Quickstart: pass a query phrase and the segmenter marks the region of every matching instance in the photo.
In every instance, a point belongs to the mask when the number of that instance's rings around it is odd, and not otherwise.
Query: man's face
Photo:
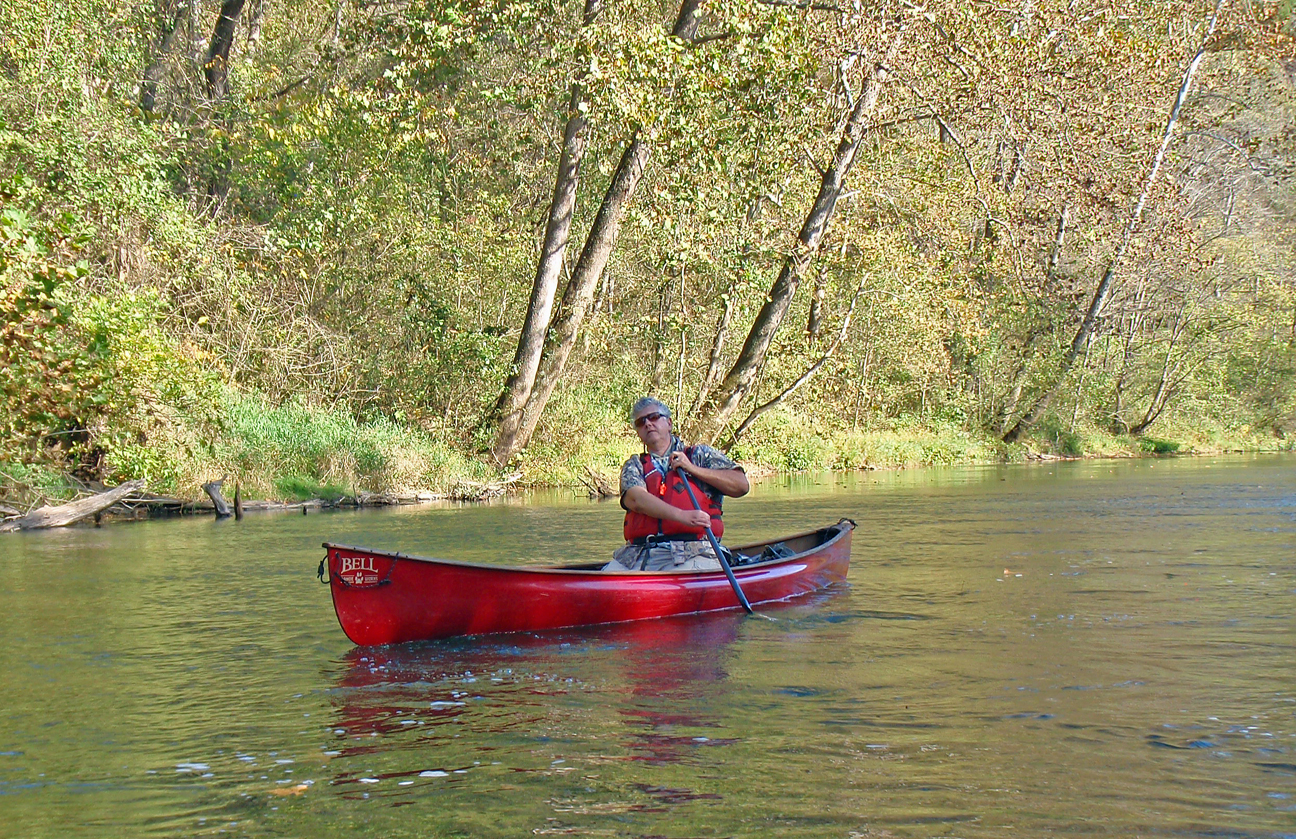
[[[669,443],[672,427],[671,420],[657,408],[651,406],[644,409],[635,416],[633,424],[640,439],[650,451],[659,452]]]

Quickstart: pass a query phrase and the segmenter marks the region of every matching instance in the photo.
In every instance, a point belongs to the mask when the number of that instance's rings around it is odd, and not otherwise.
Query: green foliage
[[[530,288],[561,135],[574,89],[589,125],[568,264],[630,137],[650,142],[654,151],[566,375],[521,462],[530,482],[575,482],[586,468],[608,471],[638,446],[623,417],[632,397],[653,388],[686,413],[704,378],[722,309],[732,306],[718,371],[723,375],[786,258],[838,142],[844,112],[892,41],[894,20],[874,6],[827,15],[779,4],[710,2],[694,45],[667,36],[677,9],[653,4],[609,6],[588,26],[571,3],[267,4],[260,40],[236,38],[227,99],[210,102],[186,37],[168,53],[161,37],[174,21],[160,6],[35,0],[0,7],[0,460],[27,470],[51,465],[107,481],[144,476],[156,490],[186,492],[214,474],[236,475],[250,491],[292,497],[326,488],[401,489],[483,478],[481,421],[506,377]],[[1025,17],[1008,7],[937,0],[913,15],[835,213],[745,408],[770,400],[824,355],[858,287],[850,328],[815,378],[755,425],[734,452],[780,469],[850,468],[1130,450],[1136,425],[1195,447],[1284,445],[1296,437],[1296,349],[1290,269],[1293,166],[1286,1],[1268,23],[1231,9],[1220,24],[1237,49],[1212,51],[1157,190],[1086,356],[1064,377],[1058,367],[1140,189],[1165,120],[1146,107],[1169,99],[1195,46],[1201,9],[1181,1],[1132,17],[1118,4],[1044,4]],[[1046,392],[1053,412],[1018,448],[996,443],[1005,425]],[[1070,216],[1058,260],[1051,259],[1061,208]],[[156,79],[156,104],[141,109],[141,79]],[[820,333],[806,334],[813,297],[820,302]],[[210,25],[213,7],[201,5],[195,33]],[[945,138],[925,115],[934,112],[955,132]]]
[[[336,484],[322,484],[309,479],[291,476],[275,478],[274,489],[278,497],[291,500],[305,501],[318,499],[326,501],[335,501],[347,495],[346,487]]]
[[[992,462],[1010,459],[1005,447],[993,437],[953,425],[938,423],[901,422],[890,427],[866,431],[854,431],[843,434],[838,445],[838,462],[832,465],[836,468],[892,467],[979,462]]]
[[[483,480],[488,474],[482,465],[430,436],[382,417],[362,423],[347,414],[295,403],[273,406],[258,398],[229,394],[225,403],[225,433],[213,444],[211,469],[235,477],[253,493],[274,493],[281,497],[299,497],[304,488],[345,487],[349,491],[385,492],[418,489],[444,489],[459,480]]]
[[[634,378],[616,376],[615,371],[606,378],[570,381],[556,389],[535,440],[518,456],[518,463],[530,481],[540,485],[575,485],[586,477],[587,470],[602,474],[614,474],[628,456],[642,448],[627,419],[632,402],[642,394]]]
[[[43,464],[31,464],[0,460],[0,502],[19,509],[39,506],[46,503],[70,499],[75,496],[78,487],[74,486],[65,471]]]
[[[848,470],[994,461],[1005,459],[1006,454],[1002,445],[988,436],[947,421],[922,422],[906,421],[884,424],[868,429],[835,429],[818,427],[818,423],[796,412],[778,408],[758,420],[730,454],[746,462],[773,466],[782,471]]]
[[[85,288],[92,273],[88,260],[71,261],[87,245],[85,239],[72,239],[66,220],[43,226],[15,206],[0,212],[0,283],[7,292],[0,304],[4,316],[0,416],[3,427],[0,454],[25,462],[52,459],[95,476],[115,480],[142,477],[160,491],[175,490],[192,461],[201,436],[217,421],[215,406],[220,381],[197,362],[196,351],[159,327],[167,306],[156,290],[121,289],[99,295]]]
[[[1078,457],[1084,454],[1084,447],[1083,438],[1079,435],[1073,432],[1067,431],[1060,431],[1055,438],[1056,451],[1059,454],[1070,457]]]
[[[751,428],[748,434],[731,448],[731,455],[740,460],[773,466],[781,471],[805,471],[825,468],[832,459],[829,447],[821,431],[804,416],[792,412],[776,411],[767,415]]]
[[[1037,424],[1031,439],[1040,445],[1046,452],[1066,457],[1080,457],[1086,453],[1086,441],[1080,431],[1056,412],[1050,412]]]
[[[98,387],[104,380],[96,346],[80,348],[71,325],[67,287],[85,275],[86,264],[70,262],[77,243],[69,235],[66,221],[48,227],[40,224],[17,206],[9,206],[0,211],[0,457],[29,461],[52,448],[69,454],[84,442],[84,432],[104,401]],[[0,188],[0,195],[12,197],[13,191]]]
[[[1162,454],[1171,454],[1176,452],[1180,449],[1181,443],[1154,438],[1144,437],[1139,442],[1140,450],[1146,453],[1161,455]]]

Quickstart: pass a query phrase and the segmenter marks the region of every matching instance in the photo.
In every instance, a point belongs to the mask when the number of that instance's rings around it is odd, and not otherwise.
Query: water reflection
[[[443,737],[442,727],[458,722],[480,736],[526,735],[545,728],[554,694],[585,690],[609,696],[606,706],[620,716],[625,730],[618,740],[626,760],[662,763],[689,760],[699,747],[724,745],[727,741],[693,733],[720,725],[717,717],[707,709],[724,700],[725,663],[745,617],[739,612],[580,628],[562,632],[497,636],[375,648],[356,648],[347,653],[331,694],[336,714],[336,732],[348,743],[336,753],[347,758],[392,748],[391,736],[400,736],[400,748],[420,748]],[[388,774],[381,777],[438,777],[466,771],[464,767],[438,766]],[[357,779],[342,774],[333,783],[354,783]]]

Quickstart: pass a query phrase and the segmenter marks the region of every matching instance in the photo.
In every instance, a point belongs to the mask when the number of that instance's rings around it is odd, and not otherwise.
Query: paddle
[[[705,526],[705,532],[712,547],[740,603],[748,614],[752,614],[753,610],[741,588],[710,526]],[[700,505],[697,499],[686,472],[678,466],[676,470],[683,481],[686,490],[695,509],[701,511]]]

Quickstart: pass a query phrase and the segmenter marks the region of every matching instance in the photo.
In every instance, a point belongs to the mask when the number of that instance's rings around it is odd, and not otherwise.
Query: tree
[[[651,146],[641,135],[643,127],[637,125],[615,171],[570,280],[549,342],[544,341],[550,329],[550,312],[570,220],[576,185],[574,173],[566,173],[561,165],[549,218],[556,212],[566,218],[561,245],[552,244],[559,257],[546,272],[551,246],[548,230],[544,249],[515,358],[515,367],[495,408],[499,428],[491,454],[496,464],[503,467],[529,441],[564,370],[590,302],[612,252],[627,203],[631,200],[651,154]],[[695,37],[702,0],[684,0],[670,35],[684,42]]]
[[[819,247],[867,130],[887,73],[887,64],[894,59],[904,33],[903,26],[896,32],[885,58],[870,68],[851,108],[831,162],[822,173],[819,191],[790,252],[785,256],[781,270],[751,326],[742,348],[716,392],[703,402],[702,412],[693,430],[700,440],[714,442],[731,415],[738,409],[763,367],[772,342],[782,323],[792,299]]]
[[[1181,112],[1193,87],[1196,74],[1211,45],[1225,0],[1217,0],[1208,19],[1201,42],[1185,69],[1141,190],[1124,226],[1114,252],[1094,290],[1080,323],[1058,365],[1053,385],[1040,393],[1003,435],[1004,442],[1013,442],[1038,421],[1050,404],[1068,373],[1088,351],[1101,318],[1114,290],[1117,276],[1122,269],[1133,238],[1142,222],[1150,198],[1159,184],[1168,149],[1176,138]],[[1164,405],[1149,411],[1144,420],[1135,426],[1140,431],[1159,415]],[[1165,381],[1154,399],[1154,405],[1169,397]]]
[[[525,318],[518,341],[511,372],[490,416],[499,426],[492,454],[497,465],[504,466],[518,447],[524,421],[524,412],[533,392],[551,319],[554,298],[564,264],[580,177],[580,169],[588,144],[588,125],[585,115],[589,105],[584,96],[582,82],[578,79],[572,86],[561,154],[540,255]],[[601,10],[601,0],[586,0],[582,26],[588,30]]]

